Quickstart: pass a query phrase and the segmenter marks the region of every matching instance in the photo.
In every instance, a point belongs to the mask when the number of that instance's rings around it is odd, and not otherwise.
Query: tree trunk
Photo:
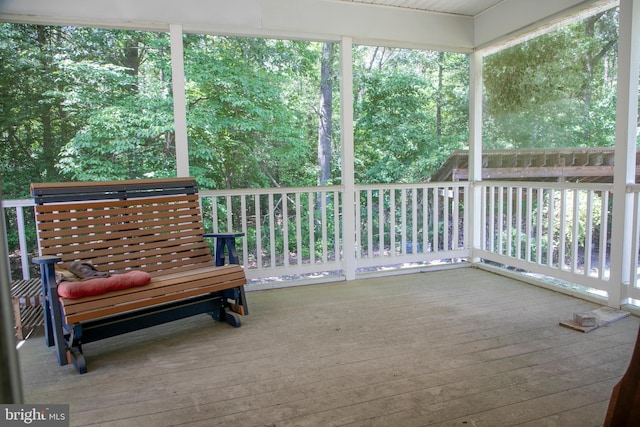
[[[135,36],[127,40],[126,44],[123,48],[122,55],[122,64],[126,69],[125,73],[135,78],[129,88],[131,94],[136,94],[139,88],[138,83],[140,68],[142,61],[142,56],[140,50],[143,44],[140,36]]]
[[[58,147],[55,142],[52,123],[52,107],[50,101],[43,96],[40,96],[38,112],[42,128],[42,145],[41,168],[44,172],[44,179],[47,181],[57,181],[57,172],[55,166],[57,162],[58,154]],[[48,48],[50,41],[52,28],[39,25],[37,27],[37,33],[39,48],[44,53],[41,66],[47,75],[53,75],[53,68],[51,62],[51,58],[48,52]]]
[[[437,140],[440,142],[442,135],[442,107],[443,99],[442,101],[443,85],[444,56],[444,52],[440,52],[438,58],[438,91],[437,95],[436,118],[436,130]]]
[[[333,83],[332,76],[334,57],[334,43],[325,43],[322,48],[321,69],[320,94],[319,127],[318,125],[318,164],[319,168],[318,177],[318,185],[325,185],[329,182],[331,177],[330,173],[331,151],[332,117],[332,99]]]

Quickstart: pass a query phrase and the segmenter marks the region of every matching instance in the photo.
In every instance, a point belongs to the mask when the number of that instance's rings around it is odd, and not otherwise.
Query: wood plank
[[[220,291],[244,285],[247,279],[242,278],[238,280],[221,283],[215,283],[197,288],[191,288],[179,293],[169,294],[165,294],[146,300],[133,300],[122,305],[110,306],[88,311],[83,311],[77,314],[67,314],[65,306],[63,309],[67,323],[72,324],[128,312],[149,307],[160,306],[167,303],[183,300],[208,293]]]
[[[147,299],[166,294],[180,292],[190,288],[205,287],[214,282],[235,281],[243,278],[244,274],[241,268],[229,268],[219,267],[200,268],[187,273],[183,273],[153,278],[151,283],[147,285],[124,290],[114,291],[102,294],[71,299],[67,298],[60,298],[63,304],[69,312],[74,313],[89,309],[120,304],[141,299]]]
[[[75,256],[84,252],[90,254],[92,258],[110,258],[114,260],[120,259],[114,255],[125,253],[129,254],[133,258],[145,258],[151,255],[159,255],[170,253],[172,248],[180,248],[184,251],[193,250],[201,250],[208,247],[206,243],[202,240],[202,236],[193,236],[181,237],[178,239],[155,235],[146,237],[129,240],[128,239],[119,241],[120,245],[116,245],[109,241],[99,244],[80,244],[61,247],[55,246],[51,248],[47,247],[47,252],[52,252],[52,254],[59,254],[64,260],[66,253]]]
[[[81,259],[86,260],[91,259],[100,270],[123,271],[126,269],[146,269],[151,272],[156,272],[183,265],[192,265],[197,264],[210,265],[212,258],[208,248],[200,246],[191,247],[186,245],[181,247],[174,247],[172,252],[171,248],[156,251],[152,248],[147,252],[134,254],[134,253],[123,251],[118,251],[112,256],[98,256],[94,258],[86,255],[91,253],[84,252],[80,252],[71,257],[70,260]]]
[[[143,185],[155,186],[159,183],[169,185],[179,182],[186,184],[194,183],[194,179],[190,177],[179,177],[175,178],[159,178],[147,179],[125,180],[111,180],[95,182],[51,182],[31,183],[31,189],[36,190],[42,190],[54,188],[67,188],[71,189],[75,188],[94,187],[121,187],[129,184],[133,184],[136,186],[145,186]]]
[[[171,276],[156,278],[148,285],[119,291],[73,299],[61,298],[61,302],[66,321],[70,324],[167,303],[236,287],[246,284],[246,279],[241,267],[237,265],[229,265],[231,266],[202,268],[185,273],[175,274]]]
[[[122,247],[128,248],[139,247],[140,249],[147,248],[160,248],[178,244],[181,245],[196,244],[200,246],[206,245],[203,240],[202,234],[195,234],[191,233],[183,236],[179,235],[168,235],[156,234],[128,239],[124,238],[114,242],[110,240],[91,242],[96,236],[88,236],[84,239],[73,239],[77,242],[68,241],[72,244],[66,244],[58,240],[54,241],[47,241],[43,242],[42,250],[54,254],[79,253],[93,251],[100,251],[98,256],[108,254],[107,250]]]
[[[26,402],[71,403],[71,425],[121,426],[140,425],[248,426],[339,425],[365,426],[460,425],[602,425],[611,389],[628,365],[640,322],[633,315],[587,334],[579,334],[558,325],[569,313],[593,310],[597,305],[474,269],[461,269],[249,293],[253,311],[237,331],[213,322],[204,315],[84,346],[95,368],[89,376],[68,375],[74,369],[50,369],[50,352],[41,341],[29,340],[20,350]]]
[[[77,202],[52,203],[41,205],[35,207],[37,213],[47,220],[51,220],[55,219],[53,215],[47,215],[54,213],[57,215],[62,213],[63,217],[68,218],[73,218],[73,216],[63,214],[85,211],[89,207],[97,211],[109,209],[115,209],[119,207],[126,207],[146,204],[152,206],[155,204],[168,203],[174,204],[178,206],[182,203],[193,203],[197,198],[192,195],[171,195],[169,196],[162,196],[151,198],[144,198],[120,200],[96,200]]]
[[[42,228],[77,229],[89,228],[93,230],[103,230],[105,225],[114,226],[126,226],[130,224],[146,223],[171,218],[186,222],[199,218],[198,202],[194,201],[186,205],[170,205],[161,210],[158,206],[133,205],[117,209],[103,209],[99,210],[91,206],[85,206],[84,210],[75,210],[65,213],[56,210],[52,213],[48,214],[39,213],[38,217]]]
[[[41,231],[40,239],[55,239],[62,244],[66,243],[63,239],[72,237],[81,238],[86,234],[93,235],[109,234],[114,233],[112,239],[135,236],[131,231],[143,231],[147,233],[153,232],[157,233],[161,231],[166,234],[178,231],[189,231],[192,233],[199,228],[201,229],[202,223],[198,217],[190,217],[188,221],[182,218],[173,218],[152,220],[142,223],[132,222],[128,216],[127,218],[130,222],[117,224],[112,222],[102,226],[88,226],[83,228],[73,225],[68,225],[63,228],[60,224],[52,223],[48,224],[42,223],[38,223]],[[132,216],[136,214],[132,212]]]
[[[183,212],[186,216],[199,208],[199,199],[198,194],[192,195],[175,195],[156,198],[100,201],[102,200],[86,201],[79,203],[56,203],[36,206],[37,212],[43,222],[60,221],[63,225],[76,221],[82,226],[91,224],[82,223],[82,218],[92,217],[104,224],[106,219],[113,218],[128,214],[134,208],[142,218],[149,217],[149,214],[160,215],[164,213],[176,213]]]

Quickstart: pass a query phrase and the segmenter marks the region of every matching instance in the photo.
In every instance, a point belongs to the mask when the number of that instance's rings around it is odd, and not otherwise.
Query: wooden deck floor
[[[250,315],[239,330],[201,316],[87,345],[88,375],[78,375],[72,366],[58,367],[53,350],[45,347],[42,337],[30,338],[19,351],[26,401],[30,403],[70,403],[73,426],[345,426],[602,426],[611,390],[628,366],[639,322],[632,316],[586,334],[559,326],[559,321],[570,319],[573,312],[599,308],[593,304],[475,269],[453,270],[248,293]]]

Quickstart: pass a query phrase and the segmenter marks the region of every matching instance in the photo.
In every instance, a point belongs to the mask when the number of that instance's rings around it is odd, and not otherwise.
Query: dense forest
[[[175,154],[169,34],[88,28],[0,24],[0,157],[4,198],[27,198],[30,182],[175,176]],[[204,188],[232,188],[323,185],[340,183],[339,93],[337,44],[185,34],[184,44],[190,172]],[[487,149],[508,148],[610,146],[614,143],[617,28],[617,8],[485,57],[485,91],[484,144]],[[356,183],[426,181],[452,151],[468,147],[468,62],[467,55],[371,46],[354,46],[354,122]]]
[[[618,8],[590,16],[582,21],[559,29],[542,36],[501,51],[486,58],[484,68],[485,86],[484,149],[589,147],[600,146],[613,146],[615,137],[618,19]]]

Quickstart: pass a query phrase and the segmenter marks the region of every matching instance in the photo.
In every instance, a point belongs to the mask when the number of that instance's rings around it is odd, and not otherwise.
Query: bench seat
[[[73,363],[81,374],[87,371],[82,349],[83,344],[198,314],[206,314],[237,327],[241,325],[240,316],[248,314],[244,287],[246,280],[243,267],[237,264],[215,265],[204,230],[196,181],[191,178],[63,183],[34,183],[31,188],[34,199],[40,256],[32,260],[40,265],[44,299],[45,338],[47,345],[56,347],[59,364]],[[78,261],[91,264],[100,273],[115,274],[138,270],[152,276],[149,284],[75,298],[65,298],[59,295],[55,269],[69,270]]]
[[[168,303],[215,292],[244,285],[246,281],[242,267],[238,265],[229,265],[220,267],[213,266],[182,272],[153,277],[148,285],[77,298],[60,298],[60,300],[66,323],[71,324],[124,313],[130,311]]]

